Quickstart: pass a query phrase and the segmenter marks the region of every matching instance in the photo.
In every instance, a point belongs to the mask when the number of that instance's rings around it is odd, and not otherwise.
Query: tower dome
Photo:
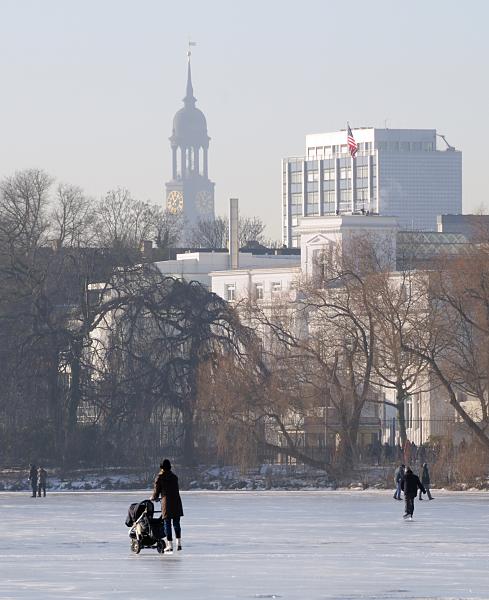
[[[210,138],[207,133],[207,124],[206,119],[202,111],[195,107],[196,99],[193,94],[193,88],[191,78],[191,68],[189,60],[188,67],[186,94],[183,99],[184,105],[174,116],[171,140],[172,144],[180,146],[196,146],[207,147]]]

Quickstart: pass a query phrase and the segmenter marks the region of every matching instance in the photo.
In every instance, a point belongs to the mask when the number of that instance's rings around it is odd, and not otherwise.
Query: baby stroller
[[[165,537],[163,522],[162,517],[154,518],[154,503],[150,500],[144,500],[139,503],[134,503],[130,505],[125,523],[130,528],[129,535],[131,542],[131,551],[137,554],[144,548],[156,548],[159,553],[164,553],[165,545],[164,537]]]

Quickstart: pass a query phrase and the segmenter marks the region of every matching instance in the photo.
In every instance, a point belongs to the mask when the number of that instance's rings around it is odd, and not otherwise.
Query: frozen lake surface
[[[272,492],[184,492],[183,552],[160,556],[155,550],[144,550],[138,555],[132,554],[124,521],[129,503],[147,498],[147,492],[53,493],[44,499],[32,499],[25,493],[0,493],[0,508],[2,519],[0,554],[0,599],[80,599],[93,600],[169,598],[184,600],[271,598],[294,599],[435,599],[489,598],[489,495],[482,493],[438,493],[434,502],[416,502],[414,522],[402,521],[403,503],[394,501],[390,492]]]

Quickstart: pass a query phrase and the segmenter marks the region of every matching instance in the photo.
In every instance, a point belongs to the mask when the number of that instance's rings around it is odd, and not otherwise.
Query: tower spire
[[[187,69],[187,76],[186,95],[183,100],[185,105],[191,105],[191,106],[195,105],[196,99],[193,94],[193,88],[191,76],[191,46],[195,46],[197,43],[190,41],[188,42],[187,59],[188,64]]]

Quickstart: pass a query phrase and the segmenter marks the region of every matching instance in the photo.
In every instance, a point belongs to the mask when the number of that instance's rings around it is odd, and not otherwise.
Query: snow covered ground
[[[402,521],[403,503],[394,501],[390,492],[349,491],[299,492],[272,492],[187,492],[182,494],[186,516],[182,519],[184,551],[173,555],[158,555],[155,550],[143,550],[138,556],[131,553],[124,521],[129,503],[146,498],[148,493],[124,492],[52,493],[46,498],[32,499],[25,493],[0,493],[0,513],[2,517],[0,553],[0,599],[116,599],[147,600],[151,598],[187,600],[270,598],[295,599],[435,599],[489,598],[489,496],[484,493],[459,493],[439,492],[433,502],[416,502],[414,522]]]

